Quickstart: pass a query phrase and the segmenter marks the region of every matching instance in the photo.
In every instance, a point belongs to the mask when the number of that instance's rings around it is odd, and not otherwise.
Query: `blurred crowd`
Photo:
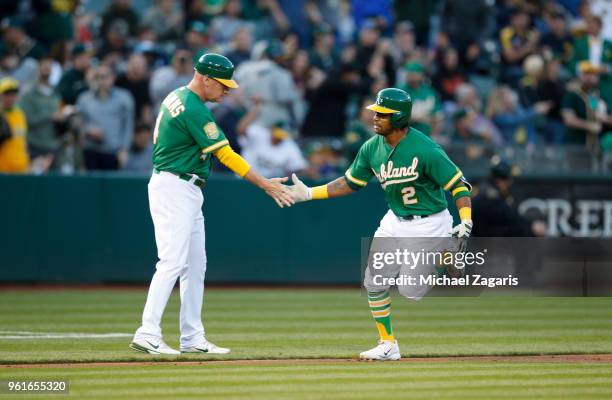
[[[612,1],[603,0],[133,0],[80,1],[76,0],[0,0],[0,109],[0,172],[63,173],[104,170],[150,172],[153,130],[160,103],[171,90],[190,82],[194,60],[206,51],[224,54],[236,65],[235,78],[241,87],[210,108],[235,149],[267,177],[299,172],[315,180],[340,175],[364,141],[373,135],[370,111],[364,110],[381,88],[392,86],[405,89],[413,98],[412,125],[442,145],[476,161],[490,153],[539,155],[563,153],[562,148],[577,148],[591,159],[606,164],[612,157]]]

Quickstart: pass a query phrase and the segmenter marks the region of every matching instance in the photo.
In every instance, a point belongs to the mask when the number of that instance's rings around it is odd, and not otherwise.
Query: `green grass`
[[[0,364],[24,363],[122,361],[196,361],[212,359],[317,358],[355,358],[359,352],[374,346],[377,336],[364,296],[357,290],[282,290],[248,289],[234,290],[212,289],[206,291],[204,318],[209,339],[233,350],[229,356],[186,355],[175,357],[151,357],[128,350],[129,337],[96,339],[5,339],[9,331],[68,333],[133,333],[138,326],[147,291],[131,289],[99,291],[3,291],[0,295]],[[318,362],[308,363],[256,364],[233,364],[211,363],[203,365],[164,363],[159,365],[56,367],[0,368],[0,379],[71,379],[71,398],[206,398],[299,399],[424,398],[428,399],[549,398],[612,398],[612,365],[592,363],[545,363],[461,361],[400,363]],[[415,356],[612,353],[612,298],[481,297],[477,298],[430,297],[418,302],[410,302],[395,296],[393,303],[394,325],[404,357]],[[178,296],[175,292],[167,308],[163,326],[166,341],[175,348],[178,344]]]
[[[246,365],[210,364],[201,366],[173,365],[140,366],[136,368],[120,367],[101,367],[74,369],[0,370],[0,379],[70,379],[70,397],[81,399],[109,398],[158,399],[185,398],[228,399],[460,399],[489,399],[493,398],[518,399],[550,398],[559,399],[606,399],[612,396],[612,365],[585,364],[515,363],[483,363],[461,362],[433,363],[375,363],[339,362],[332,364],[283,365]],[[28,397],[21,395],[11,397],[23,399]]]
[[[395,329],[404,356],[596,353],[612,353],[612,298],[540,298],[532,297],[426,298],[418,303],[394,296],[393,309]],[[209,339],[233,350],[226,359],[297,358],[351,358],[375,344],[377,334],[369,313],[366,298],[357,290],[231,290],[214,289],[206,291],[204,318]],[[127,348],[131,338],[79,339],[2,339],[3,331],[24,331],[80,333],[133,333],[138,326],[146,292],[134,289],[109,291],[6,291],[0,294],[0,363],[114,361],[147,360],[151,356],[136,354]],[[178,296],[175,292],[168,306],[163,323],[165,338],[169,345],[176,347],[178,343]],[[200,359],[204,357],[189,355],[177,359]]]

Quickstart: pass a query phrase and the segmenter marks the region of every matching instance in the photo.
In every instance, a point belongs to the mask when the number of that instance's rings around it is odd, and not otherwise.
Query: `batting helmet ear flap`
[[[376,99],[376,103],[365,108],[380,113],[387,114],[391,114],[391,123],[392,127],[402,129],[408,127],[411,120],[412,100],[409,94],[403,90],[395,88],[386,88],[379,92]]]

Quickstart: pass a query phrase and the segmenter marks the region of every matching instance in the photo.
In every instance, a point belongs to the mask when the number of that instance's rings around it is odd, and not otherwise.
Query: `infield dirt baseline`
[[[367,361],[356,358],[289,358],[285,359],[255,359],[229,360],[213,359],[198,361],[180,361],[174,360],[158,361],[93,362],[73,363],[46,363],[30,364],[26,363],[14,364],[0,364],[0,369],[45,368],[81,368],[104,367],[122,367],[166,365],[176,366],[181,365],[189,366],[206,365],[267,365],[326,364],[365,363],[369,364],[376,363],[376,361]],[[464,356],[422,357],[406,357],[394,362],[411,363],[433,363],[456,362],[491,362],[495,363],[520,362],[547,363],[593,363],[612,364],[612,354],[550,354],[546,355],[510,355]]]

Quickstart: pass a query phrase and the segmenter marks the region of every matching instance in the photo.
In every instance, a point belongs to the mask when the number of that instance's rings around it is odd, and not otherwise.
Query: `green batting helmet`
[[[208,76],[218,81],[227,87],[234,89],[239,87],[238,85],[232,78],[234,71],[234,65],[229,59],[222,55],[213,53],[205,53],[196,62],[194,68],[200,74]]]
[[[385,88],[378,93],[375,104],[370,105],[365,108],[383,114],[391,114],[391,123],[394,128],[404,128],[408,126],[411,118],[412,100],[409,94],[403,90],[395,88]]]

